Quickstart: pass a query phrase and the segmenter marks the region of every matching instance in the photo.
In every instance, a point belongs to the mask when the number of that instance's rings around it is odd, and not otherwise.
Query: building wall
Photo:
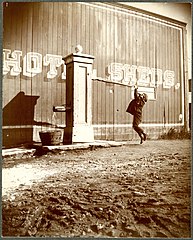
[[[144,3],[146,2],[141,3],[137,3],[127,2],[129,3],[124,2],[123,4],[137,8],[147,11],[149,11],[156,14],[174,19],[183,22],[187,24],[186,31],[187,29],[187,51],[188,71],[188,79],[190,79],[193,77],[191,76],[192,70],[191,58],[192,48],[192,12],[191,8],[192,6],[191,2],[186,2],[176,3],[170,2]]]
[[[155,138],[171,127],[183,126],[187,122],[186,112],[185,71],[184,52],[185,24],[164,19],[146,14],[134,9],[128,9],[110,4],[95,3],[49,2],[35,3],[10,3],[4,6],[4,34],[3,38],[4,60],[3,95],[3,144],[6,146],[39,140],[38,134],[39,130],[48,130],[65,125],[65,113],[53,113],[52,106],[65,104],[65,93],[66,87],[65,66],[61,58],[74,51],[76,45],[80,43],[83,47],[83,52],[95,56],[93,76],[93,87],[92,91],[93,101],[93,122],[96,139],[129,140],[137,137],[131,127],[132,118],[125,111],[128,103],[132,97],[133,91],[132,86],[137,82],[140,90],[148,92],[150,99],[144,109],[144,118],[143,125],[149,133],[150,137]]]

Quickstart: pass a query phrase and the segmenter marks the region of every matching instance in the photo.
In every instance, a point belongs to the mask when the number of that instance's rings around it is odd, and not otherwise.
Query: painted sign
[[[129,85],[130,86],[134,86],[137,82],[137,85],[145,87],[156,87],[159,85],[163,84],[163,87],[168,89],[174,86],[175,84],[175,72],[170,70],[167,70],[163,72],[161,69],[152,68],[141,66],[132,65],[117,63],[112,63],[108,66],[107,71],[108,71],[107,76],[110,81],[114,81],[124,83]],[[176,84],[175,88],[180,87],[180,83],[176,83]]]
[[[107,79],[111,81],[120,82],[132,86],[136,84],[143,87],[151,87],[155,88],[159,85],[163,84],[163,87],[169,89],[175,85],[176,89],[180,87],[180,83],[175,83],[175,72],[170,70],[163,71],[160,69],[153,68],[142,66],[131,65],[118,63],[111,63],[107,68]],[[58,75],[57,69],[58,67],[63,66],[62,79],[65,80],[66,78],[66,66],[63,60],[61,55],[47,54],[43,57],[41,53],[35,52],[28,52],[23,58],[23,75],[29,77],[33,77],[42,72],[43,66],[49,66],[49,70],[47,73],[47,78],[52,79]],[[12,53],[10,49],[3,49],[3,75],[10,73],[11,76],[15,76],[19,75],[22,71],[21,64],[22,51],[18,50],[14,50]]]
[[[49,66],[49,70],[47,73],[47,78],[51,79],[57,76],[57,68],[63,65],[64,69],[63,73],[62,74],[62,79],[66,79],[66,67],[63,60],[62,61],[62,56],[59,55],[47,54],[42,58],[42,54],[35,52],[29,52],[24,56],[23,61],[23,75],[29,77],[33,77],[38,74],[42,72],[42,67],[45,66]],[[22,51],[18,50],[11,52],[11,50],[7,49],[3,49],[3,75],[6,75],[9,71],[11,76],[15,76],[19,75],[22,71],[21,64]]]

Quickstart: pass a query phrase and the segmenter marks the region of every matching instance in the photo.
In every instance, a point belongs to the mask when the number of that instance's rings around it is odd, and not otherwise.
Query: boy
[[[143,94],[138,93],[137,91],[137,87],[135,87],[134,91],[134,95],[135,103],[133,117],[133,127],[136,132],[137,132],[140,137],[141,141],[140,144],[142,144],[144,140],[145,141],[147,136],[145,134],[143,129],[139,127],[139,125],[142,121],[142,110],[144,106],[148,99],[147,94],[143,93]]]

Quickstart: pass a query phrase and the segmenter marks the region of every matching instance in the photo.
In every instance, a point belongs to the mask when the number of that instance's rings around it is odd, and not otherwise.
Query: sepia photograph
[[[2,74],[1,81],[2,91],[1,166],[2,170],[1,207],[1,231],[2,238],[90,238],[192,238],[191,211],[191,158],[192,146],[191,137],[192,123],[191,119],[192,99],[191,91],[192,69],[192,5],[190,1],[156,1],[152,2],[128,1],[93,1],[74,2],[64,1],[10,1],[1,3],[2,13]]]

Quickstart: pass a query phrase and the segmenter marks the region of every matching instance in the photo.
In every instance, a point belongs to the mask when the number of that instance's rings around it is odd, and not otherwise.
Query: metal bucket
[[[58,145],[61,143],[62,132],[59,130],[52,130],[50,131],[45,131],[39,132],[39,135],[43,146]]]

